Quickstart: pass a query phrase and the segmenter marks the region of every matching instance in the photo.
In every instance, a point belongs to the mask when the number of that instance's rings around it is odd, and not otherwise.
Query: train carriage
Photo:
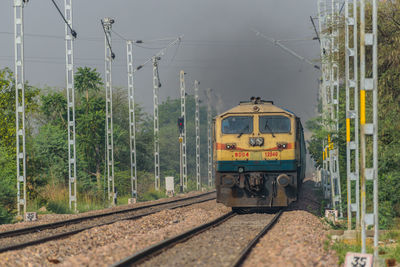
[[[305,158],[306,150],[302,125],[299,118],[292,112],[275,106],[272,101],[265,101],[258,98],[252,98],[251,101],[241,103],[237,106],[217,116],[214,120],[214,159],[216,175],[215,182],[217,193],[217,201],[235,209],[244,208],[275,208],[288,206],[291,202],[296,201],[305,173]]]

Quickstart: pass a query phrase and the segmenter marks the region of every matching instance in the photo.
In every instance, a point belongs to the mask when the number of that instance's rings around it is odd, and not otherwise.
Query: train
[[[290,111],[274,105],[273,101],[265,101],[258,97],[253,97],[248,101],[242,101],[238,105],[223,113],[216,116],[213,120],[213,145],[215,176],[215,184],[217,195],[217,202],[222,203],[236,211],[244,211],[258,209],[276,210],[289,205],[297,200],[305,174],[306,162],[306,147],[304,139],[304,133],[300,118]]]

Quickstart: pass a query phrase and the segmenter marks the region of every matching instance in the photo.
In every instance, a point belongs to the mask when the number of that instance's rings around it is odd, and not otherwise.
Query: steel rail
[[[203,224],[181,234],[170,238],[153,245],[138,252],[110,266],[113,267],[120,267],[136,265],[150,257],[156,255],[160,253],[164,250],[176,244],[181,243],[194,236],[213,227],[217,226],[222,223],[236,215],[234,212],[230,212],[210,222]]]
[[[215,193],[215,191],[211,191],[206,193],[188,197],[173,200],[165,202],[162,202],[126,209],[114,211],[86,216],[81,217],[52,223],[45,224],[29,227],[18,229],[2,232],[0,232],[0,239],[10,237],[39,232],[44,230],[57,228],[68,225],[75,224],[85,221],[99,218],[109,216],[136,211],[148,208],[155,207],[188,200],[203,197]]]
[[[49,236],[13,245],[5,247],[0,248],[0,253],[8,251],[15,250],[30,246],[39,244],[58,239],[73,235],[83,231],[88,230],[92,228],[98,227],[111,224],[119,221],[130,220],[134,220],[150,215],[160,212],[160,210],[154,210],[146,213],[124,218],[118,218],[114,220],[104,223],[89,226],[78,229]],[[174,209],[181,208],[192,205],[201,203],[215,199],[215,197],[210,197],[205,199],[191,203],[179,204],[173,207],[169,207],[170,210]]]
[[[250,253],[252,249],[258,242],[274,225],[278,220],[284,210],[280,210],[275,216],[259,233],[242,251],[235,261],[232,265],[232,267],[238,267],[242,265]]]

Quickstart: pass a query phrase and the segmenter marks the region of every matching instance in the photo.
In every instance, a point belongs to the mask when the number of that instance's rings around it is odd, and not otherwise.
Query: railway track
[[[92,215],[51,223],[24,228],[4,232],[0,232],[0,253],[12,250],[20,249],[29,246],[43,243],[49,241],[69,236],[91,228],[114,223],[123,220],[131,220],[138,219],[144,216],[150,215],[166,209],[174,209],[183,207],[212,200],[216,198],[215,191],[202,194],[178,199],[170,201],[157,203],[126,209]]]
[[[256,245],[260,238],[268,232],[278,220],[283,211],[282,210],[275,214],[253,214],[239,215],[233,212],[228,213],[212,221],[199,226],[181,234],[151,246],[128,257],[112,265],[112,267],[119,267],[143,265],[144,266],[181,266],[192,265],[215,266],[241,266],[253,247]]]

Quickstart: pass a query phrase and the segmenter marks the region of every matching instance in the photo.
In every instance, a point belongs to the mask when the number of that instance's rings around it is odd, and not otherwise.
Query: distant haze
[[[249,28],[255,28],[274,39],[310,39],[315,35],[309,17],[316,15],[316,0],[251,0],[247,1],[231,0],[148,0],[144,1],[122,0],[73,0],[74,10],[74,27],[78,33],[78,38],[75,42],[75,66],[88,66],[97,68],[99,72],[104,73],[104,37],[99,19],[108,16],[115,18],[114,30],[127,38],[147,40],[185,35],[180,46],[169,49],[160,64],[160,78],[163,86],[160,91],[162,100],[169,96],[175,98],[179,96],[179,72],[182,68],[187,74],[187,85],[190,94],[194,79],[199,79],[201,89],[212,88],[215,95],[213,103],[219,111],[223,111],[252,96],[260,96],[294,112],[304,120],[313,117],[316,102],[318,71],[257,36]],[[26,78],[31,84],[41,86],[47,85],[60,88],[65,86],[64,45],[64,24],[50,0],[31,0],[25,10],[25,34]],[[13,32],[13,1],[9,0],[0,2],[0,67],[13,67],[13,36],[6,32]],[[152,99],[152,71],[149,65],[136,73],[135,79],[137,102],[143,105],[151,113]],[[113,86],[127,87],[125,42],[113,33],[113,48],[117,57],[113,65]],[[317,41],[291,41],[284,44],[311,60],[319,59],[319,45]],[[158,50],[135,47],[135,65],[139,65]],[[161,48],[169,42],[141,44],[146,47]],[[64,1],[56,0],[62,9]],[[36,33],[41,36],[29,36]]]

